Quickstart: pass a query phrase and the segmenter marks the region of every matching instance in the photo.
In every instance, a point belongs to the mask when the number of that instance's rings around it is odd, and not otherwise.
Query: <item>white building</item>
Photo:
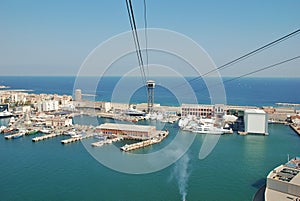
[[[267,115],[263,110],[253,109],[249,109],[245,110],[244,114],[245,132],[249,133],[258,134],[263,134],[268,135],[268,119]]]
[[[48,119],[45,121],[46,126],[53,127],[62,127],[71,126],[72,124],[72,118],[59,117],[56,117]]]
[[[181,107],[181,116],[184,117],[188,116],[205,117],[209,117],[213,116],[214,105],[209,105],[191,104],[182,104]]]
[[[37,104],[37,108],[39,112],[44,112],[55,111],[59,110],[59,102],[54,100],[45,100],[47,101],[40,102]]]
[[[76,89],[75,92],[75,101],[81,101],[82,99],[82,93],[80,89]]]
[[[104,102],[103,105],[103,109],[105,112],[109,112],[107,111],[111,110],[111,103],[109,102]]]

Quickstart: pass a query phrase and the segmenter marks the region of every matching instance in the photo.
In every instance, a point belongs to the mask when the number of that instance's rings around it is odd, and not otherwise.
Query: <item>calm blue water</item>
[[[300,93],[297,93],[300,83],[300,79],[296,78],[242,78],[231,82],[225,82],[224,87],[226,92],[227,104],[238,105],[249,105],[258,106],[273,105],[277,102],[281,102],[300,103]],[[35,90],[31,93],[52,93],[73,95],[74,83],[76,79],[75,77],[0,77],[0,85],[5,85],[9,86],[13,89],[20,89]],[[157,77],[155,80],[157,85],[155,91],[155,102],[165,105],[178,105],[180,102],[172,92],[184,90],[182,81],[180,81],[176,78]],[[110,101],[116,84],[120,79],[120,77],[105,77],[100,79],[96,92],[96,100],[101,101]],[[191,82],[191,87],[196,91],[196,95],[199,103],[211,104],[210,96],[202,79]],[[147,102],[146,89],[142,87],[133,94],[131,101],[136,103],[143,102]],[[83,93],[92,93],[89,87],[96,79],[87,77],[82,79],[87,89],[83,89]],[[129,81],[125,83],[124,89],[132,87],[140,84],[139,79],[128,79]],[[190,95],[183,92],[183,96],[189,97]],[[224,81],[231,79],[229,78],[223,78]],[[186,78],[187,80],[191,80],[193,78]],[[166,88],[171,85],[171,88]]]
[[[0,192],[1,200],[104,200],[119,201],[128,200],[132,201],[145,200],[181,200],[173,165],[156,173],[141,175],[132,175],[116,172],[102,165],[91,157],[80,142],[64,146],[60,142],[64,137],[63,136],[44,141],[33,143],[29,136],[14,140],[6,140],[0,135],[0,157],[1,161],[0,170]],[[283,125],[269,125],[270,136],[259,136],[255,135],[241,136],[235,134],[222,136],[212,153],[204,160],[198,160],[199,150],[204,139],[204,135],[197,135],[187,154],[190,160],[188,164],[187,200],[212,201],[220,200],[235,201],[250,201],[270,170],[287,160],[287,154],[293,156],[300,155],[300,137],[288,127]],[[226,87],[228,102],[232,104],[255,105],[270,105],[276,102],[300,102],[299,94],[293,93],[296,87],[300,86],[298,79],[282,79],[278,80],[272,79],[247,79],[229,83]],[[27,78],[1,77],[1,84],[8,85],[13,88],[34,89],[36,93],[47,93],[72,94],[74,78],[69,77],[61,78],[53,78],[41,77]],[[178,128],[166,123],[166,127],[170,130],[170,136],[161,144],[146,148],[140,152],[145,152],[160,148],[171,141]],[[79,116],[74,120],[83,124],[90,124],[90,119],[85,116]],[[104,100],[109,97],[109,92],[104,89],[99,90],[99,98]],[[157,91],[156,100],[167,100],[166,96],[160,97]],[[98,119],[99,123],[110,121],[105,119]],[[6,124],[7,120],[0,120],[1,125]],[[176,104],[176,97],[171,101],[167,101]],[[248,94],[242,90],[247,88]]]

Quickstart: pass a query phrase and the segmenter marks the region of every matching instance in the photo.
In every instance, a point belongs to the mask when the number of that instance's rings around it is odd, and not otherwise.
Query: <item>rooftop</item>
[[[104,123],[106,124],[102,124],[97,128],[104,129],[113,129],[120,130],[135,131],[144,132],[148,132],[153,129],[156,130],[156,127],[154,126],[135,125],[133,124],[120,124],[108,123]]]
[[[300,157],[296,157],[294,158],[285,164],[280,166],[275,170],[269,174],[269,178],[271,178],[275,180],[278,180],[300,186],[300,174],[298,174],[300,171]]]
[[[266,200],[293,200],[297,199],[297,201],[300,197],[300,157],[295,157],[283,165],[281,165],[270,172],[267,178],[267,187],[265,192],[265,196]]]
[[[265,111],[258,109],[247,109],[246,108],[245,113],[258,114],[265,114]]]

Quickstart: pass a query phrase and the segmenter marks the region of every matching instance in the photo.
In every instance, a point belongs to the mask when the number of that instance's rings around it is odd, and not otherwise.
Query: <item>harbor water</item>
[[[197,135],[192,145],[184,157],[188,159],[184,168],[180,166],[180,161],[160,171],[148,174],[134,175],[117,172],[106,167],[94,159],[80,142],[63,145],[59,142],[66,136],[60,136],[35,143],[32,142],[32,135],[13,140],[5,140],[3,135],[0,136],[0,178],[1,200],[102,200],[118,201],[123,200],[137,201],[142,200],[150,201],[155,200],[182,200],[181,190],[185,191],[187,201],[214,201],[218,200],[243,201],[251,201],[254,194],[264,183],[268,172],[277,166],[287,161],[287,155],[294,156],[299,156],[300,138],[289,126],[274,124],[269,124],[269,136],[252,135],[242,136],[235,134],[222,135],[213,151],[204,160],[199,160],[198,155],[204,139],[205,135]],[[284,97],[288,92],[274,89],[269,97],[259,99],[259,95],[253,94],[252,98],[247,99],[236,94],[232,94],[234,90],[239,91],[238,87],[250,87],[250,94],[256,84],[247,80],[236,87],[230,86],[233,90],[229,92],[228,101],[233,100],[232,104],[251,105],[271,105],[277,102],[296,102],[300,99],[297,94]],[[33,81],[26,86],[21,79],[0,77],[3,85],[8,85],[14,88],[22,88],[33,89],[35,93],[49,93],[72,94],[72,79],[70,78],[70,84],[59,86],[63,81],[58,78],[55,83],[51,78],[36,78],[40,85]],[[134,152],[136,153],[146,153],[160,149],[171,141],[177,133],[178,127],[174,124],[166,123],[165,128],[169,130],[169,136],[161,143]],[[91,121],[90,117],[82,115],[78,117],[73,121],[89,125]],[[112,120],[98,118],[98,125]],[[0,119],[0,125],[8,124],[8,119]],[[108,92],[104,89],[99,97],[105,99],[110,96],[102,97]],[[294,87],[296,80],[292,80],[289,86]],[[191,135],[187,132],[181,132],[177,135]],[[169,104],[163,96],[161,103]],[[121,146],[123,142],[116,142],[116,146]],[[286,86],[290,82],[281,80]],[[44,83],[44,79],[48,86],[43,88]],[[184,185],[182,190],[177,186]],[[187,174],[182,177],[178,174]],[[276,92],[283,95],[272,94]],[[149,122],[140,122],[144,124]],[[180,182],[181,178],[185,179]]]

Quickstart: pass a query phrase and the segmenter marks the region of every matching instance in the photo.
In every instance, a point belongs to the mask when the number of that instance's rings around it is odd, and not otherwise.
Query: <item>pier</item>
[[[42,141],[43,140],[52,138],[62,135],[62,133],[55,133],[53,134],[47,134],[45,135],[32,138],[32,141],[35,142]]]
[[[91,143],[91,146],[96,147],[100,147],[104,145],[105,144],[113,144],[111,143],[115,142],[125,139],[122,137],[118,137],[116,138],[103,140]]]
[[[67,139],[61,140],[62,145],[63,144],[66,144],[82,140],[83,139],[84,139],[88,138],[93,137],[94,134],[92,133],[88,134],[87,134],[83,136],[79,137],[72,137]]]
[[[125,145],[120,148],[121,150],[126,152],[129,151],[141,148],[145,148],[144,147],[159,143],[168,136],[169,132],[167,131],[159,131],[159,134],[155,137],[151,139],[147,140],[132,144],[128,145],[128,144]]]

